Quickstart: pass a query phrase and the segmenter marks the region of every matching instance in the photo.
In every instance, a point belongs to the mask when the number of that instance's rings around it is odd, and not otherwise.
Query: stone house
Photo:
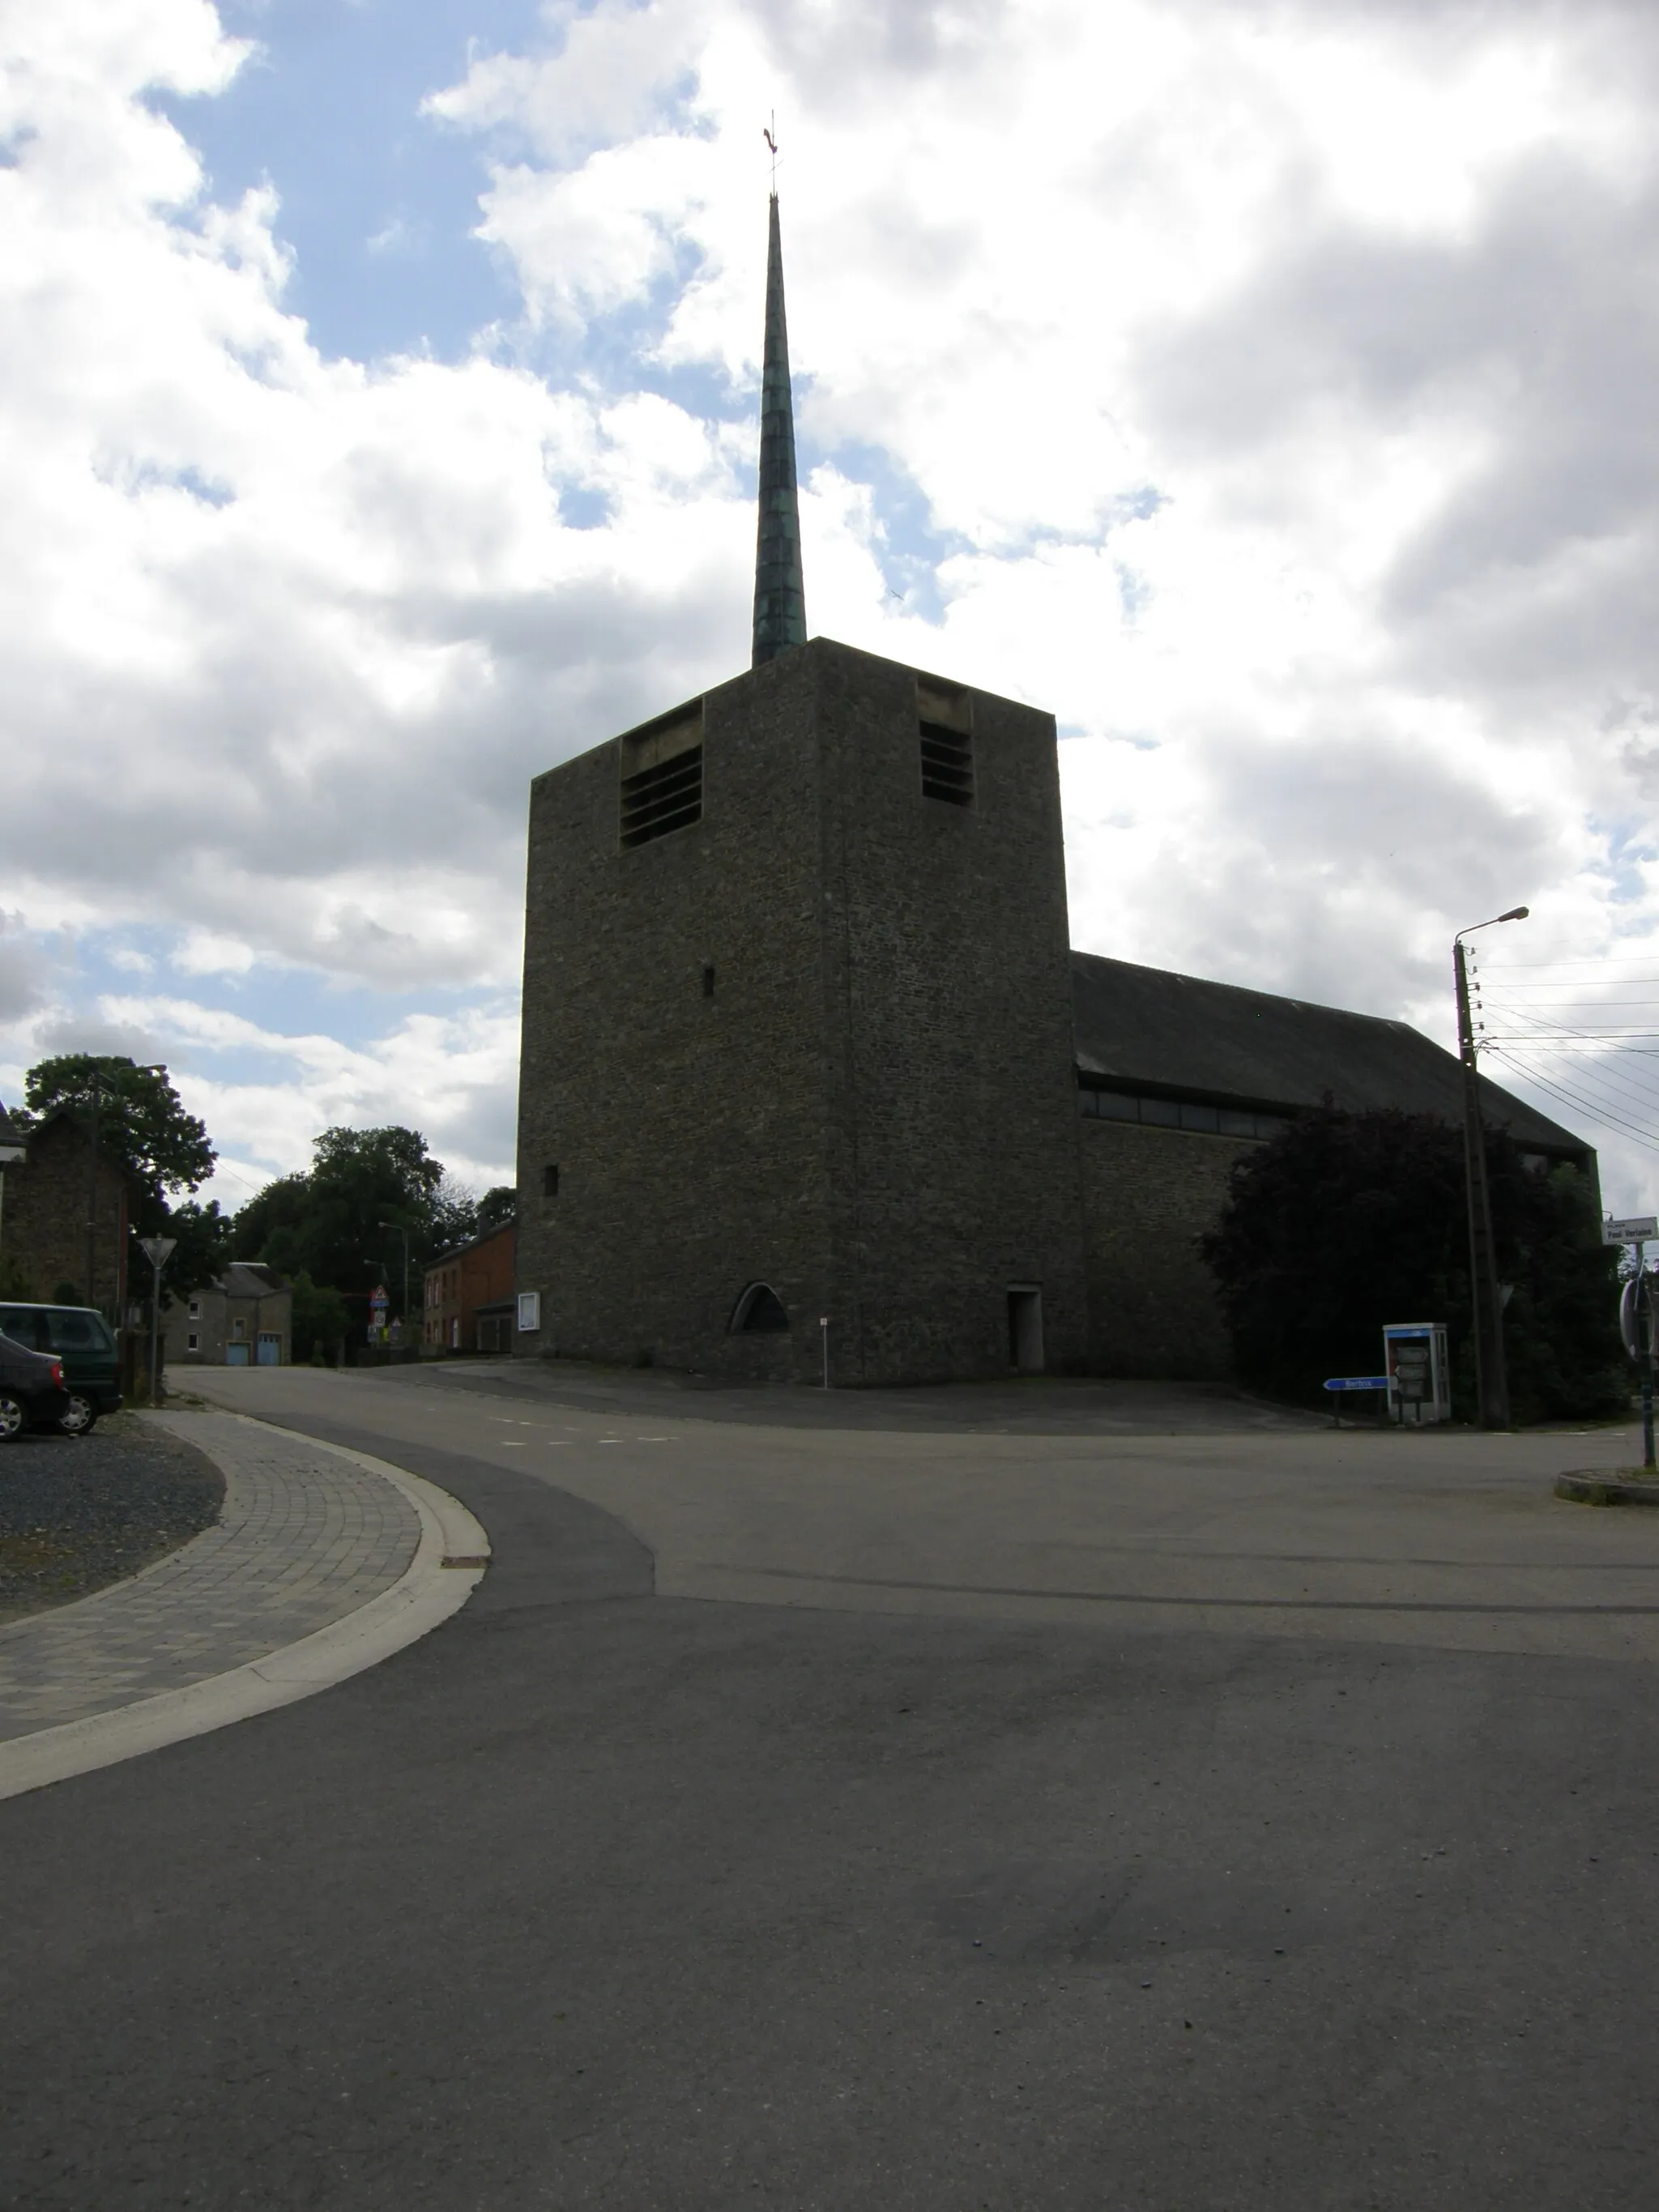
[[[276,1270],[259,1264],[235,1261],[215,1280],[179,1298],[167,1300],[162,1310],[166,1365],[175,1370],[194,1365],[278,1365],[290,1364],[292,1356],[292,1290]]]
[[[442,1255],[425,1270],[422,1350],[428,1354],[506,1352],[513,1349],[515,1279],[516,1223],[509,1221]]]
[[[125,1170],[93,1142],[72,1114],[60,1108],[38,1124],[0,1115],[0,1281],[9,1296],[55,1304],[61,1287],[68,1303],[94,1305],[117,1324],[125,1316],[128,1291],[128,1257],[132,1194]]]

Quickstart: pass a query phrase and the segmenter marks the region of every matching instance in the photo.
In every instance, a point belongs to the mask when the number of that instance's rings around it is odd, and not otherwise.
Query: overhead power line
[[[1659,1088],[1643,1073],[1625,1064],[1633,1054],[1626,1050],[1613,1053],[1586,1048],[1557,1027],[1532,1017],[1513,1016],[1540,1035],[1514,1041],[1528,1050],[1547,1050],[1572,1054],[1581,1065],[1573,1071],[1576,1079],[1584,1084],[1601,1084],[1615,1092],[1627,1094],[1622,1103],[1633,1099],[1645,1111],[1659,1115]],[[1486,1041],[1496,1049],[1504,1040],[1494,1037]]]
[[[1659,1154],[1659,1139],[1606,1107],[1584,1097],[1532,1068],[1513,1049],[1499,1049],[1498,1055],[1515,1068],[1519,1077],[1561,1102],[1601,1127],[1616,1130]]]

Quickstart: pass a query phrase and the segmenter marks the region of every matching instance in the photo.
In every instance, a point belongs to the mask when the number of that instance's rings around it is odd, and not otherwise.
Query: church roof
[[[1328,1091],[1338,1106],[1357,1110],[1389,1106],[1458,1122],[1462,1116],[1461,1067],[1455,1057],[1404,1022],[1327,1006],[1073,951],[1074,1051],[1079,1073],[1122,1088],[1263,1108],[1316,1106]],[[1583,1154],[1585,1141],[1482,1077],[1483,1111],[1491,1127],[1506,1127],[1516,1141],[1555,1154]]]

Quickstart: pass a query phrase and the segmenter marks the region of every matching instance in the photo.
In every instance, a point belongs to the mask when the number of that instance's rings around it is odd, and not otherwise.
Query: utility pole
[[[94,1066],[91,1073],[92,1103],[88,1153],[85,1298],[88,1306],[97,1306],[94,1276],[95,1261],[98,1151],[101,1080],[100,1072]]]
[[[1464,937],[1480,929],[1528,916],[1528,908],[1522,906],[1458,933],[1454,941],[1454,963],[1463,1110],[1463,1130],[1470,1252],[1470,1285],[1479,1419],[1488,1429],[1507,1429],[1510,1424],[1501,1295],[1498,1281],[1484,1128],[1480,1111],[1477,1048],[1472,1017]]]
[[[1644,1241],[1639,1239],[1635,1246],[1637,1291],[1634,1305],[1639,1352],[1644,1439],[1644,1469],[1655,1469],[1653,1320],[1652,1288],[1644,1258]]]
[[[382,1221],[377,1224],[383,1229],[393,1230],[401,1236],[403,1245],[403,1302],[401,1317],[406,1336],[410,1327],[410,1250],[408,1227],[401,1223]]]

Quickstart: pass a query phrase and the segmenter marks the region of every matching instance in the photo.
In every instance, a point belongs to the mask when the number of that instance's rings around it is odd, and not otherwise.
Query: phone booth
[[[1389,1324],[1383,1328],[1384,1363],[1389,1382],[1389,1406],[1393,1419],[1404,1425],[1418,1425],[1447,1421],[1450,1417],[1450,1387],[1446,1326],[1439,1323]]]

